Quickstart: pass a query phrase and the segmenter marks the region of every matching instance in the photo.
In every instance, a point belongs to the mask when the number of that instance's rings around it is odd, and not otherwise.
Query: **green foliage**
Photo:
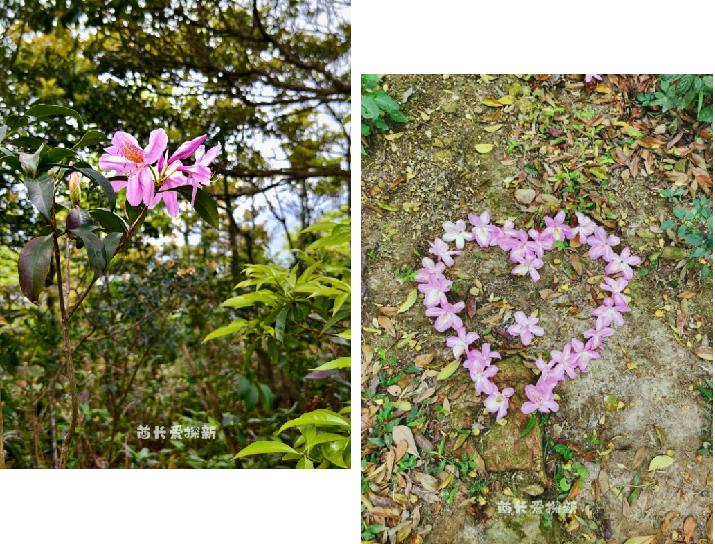
[[[361,75],[361,136],[365,142],[377,130],[384,132],[389,130],[388,122],[407,123],[407,118],[400,110],[400,104],[380,87],[382,76],[378,75],[365,75]],[[361,153],[366,155],[365,146],[361,143]]]
[[[247,346],[248,352],[267,344],[272,366],[284,362],[290,372],[302,375],[308,370],[313,371],[304,378],[316,379],[337,378],[341,369],[349,369],[350,313],[350,219],[345,211],[327,214],[322,220],[303,230],[301,234],[318,236],[304,251],[296,251],[297,263],[289,269],[272,264],[250,265],[243,270],[246,278],[235,287],[250,290],[226,300],[222,305],[236,312],[235,318],[230,324],[215,330],[205,337],[204,342],[229,336]],[[259,440],[242,449],[235,457],[240,458],[256,455],[282,453],[281,461],[294,464],[298,468],[349,468],[350,459],[349,404],[336,410],[324,408],[309,411],[280,425],[269,440]],[[297,363],[296,353],[307,349],[322,362],[306,367]],[[343,386],[343,397],[349,397],[348,387]]]
[[[674,109],[695,114],[698,121],[706,122],[712,125],[713,118],[712,103],[713,75],[675,74],[660,75],[660,89],[652,93],[640,93],[637,98],[642,105],[649,106],[659,106],[665,111]]]
[[[702,196],[695,199],[691,208],[675,207],[673,213],[679,221],[667,220],[661,224],[661,230],[675,230],[677,236],[689,246],[689,257],[686,265],[692,268],[699,266],[701,277],[710,277],[712,272],[712,257],[713,235],[712,212],[712,200]]]

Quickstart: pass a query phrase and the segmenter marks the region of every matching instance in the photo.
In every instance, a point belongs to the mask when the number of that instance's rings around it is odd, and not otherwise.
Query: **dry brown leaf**
[[[403,440],[407,442],[408,447],[407,452],[414,455],[419,456],[418,450],[417,450],[413,434],[411,429],[404,425],[398,425],[393,428],[392,433],[393,441],[397,444]]]
[[[376,319],[381,327],[386,330],[387,333],[394,338],[396,337],[396,332],[395,327],[393,321],[389,318],[385,316],[381,316]]]
[[[414,359],[415,366],[422,367],[426,366],[427,365],[432,361],[434,357],[434,353],[428,353],[430,354],[425,354],[419,355]]]
[[[696,521],[693,516],[689,516],[684,519],[683,525],[683,532],[686,544],[690,544],[694,542],[694,534],[696,527]]]
[[[389,317],[394,317],[397,313],[398,309],[394,307],[388,306],[378,307],[378,311],[382,314]]]

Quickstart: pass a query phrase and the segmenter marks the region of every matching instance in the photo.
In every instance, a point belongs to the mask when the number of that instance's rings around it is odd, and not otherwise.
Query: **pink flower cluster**
[[[156,129],[151,132],[148,145],[142,149],[135,138],[126,132],[118,131],[113,136],[111,145],[100,158],[99,165],[101,169],[126,175],[127,181],[112,181],[111,184],[116,192],[126,187],[127,200],[133,207],[143,203],[149,208],[153,208],[162,200],[169,215],[175,217],[178,212],[178,202],[176,188],[183,186],[193,186],[191,205],[195,200],[197,191],[200,186],[210,183],[211,173],[209,165],[221,151],[220,143],[207,151],[203,145],[207,135],[202,135],[184,143],[169,156],[167,151],[168,137],[164,129]],[[190,157],[194,155],[194,165],[184,165],[182,161]]]
[[[624,325],[623,314],[630,310],[624,291],[633,276],[633,268],[641,263],[641,259],[631,253],[627,247],[617,254],[613,248],[621,243],[619,238],[609,234],[584,214],[576,213],[577,225],[572,227],[565,223],[565,211],[560,211],[553,217],[546,217],[544,229],[517,230],[509,219],[501,227],[491,224],[489,210],[479,215],[469,213],[470,231],[464,221],[443,223],[445,234],[431,243],[429,251],[437,260],[425,257],[416,275],[419,291],[424,294],[425,315],[435,318],[434,327],[438,332],[455,331],[445,341],[457,360],[464,358],[463,365],[469,372],[477,393],[487,395],[484,407],[498,419],[505,417],[514,390],[510,386],[500,391],[491,380],[499,370],[492,362],[502,356],[487,343],[483,343],[479,349],[469,349],[480,337],[477,332],[468,332],[459,314],[465,309],[465,302],[449,303],[447,296],[453,282],[444,276],[445,269],[454,265],[454,256],[459,256],[467,241],[475,241],[481,248],[498,247],[509,253],[510,259],[515,265],[511,274],[522,276],[528,274],[533,281],[538,281],[540,277],[538,270],[543,267],[544,252],[552,250],[556,242],[575,239],[589,247],[588,256],[595,261],[600,259],[606,262],[604,281],[599,287],[608,295],[591,314],[595,319],[594,327],[584,332],[583,339],[573,338],[559,351],[551,351],[549,362],[538,359],[536,365],[540,372],[538,381],[525,387],[526,400],[521,407],[523,413],[528,414],[537,411],[545,413],[557,411],[559,407],[554,398],[554,388],[567,377],[575,380],[578,372],[585,372],[591,361],[600,358],[603,340],[614,333],[614,328]],[[508,334],[519,337],[523,345],[529,345],[535,336],[544,336],[544,330],[538,324],[538,318],[517,310],[514,315],[515,322],[508,328]],[[457,249],[450,248],[448,242],[454,242]]]

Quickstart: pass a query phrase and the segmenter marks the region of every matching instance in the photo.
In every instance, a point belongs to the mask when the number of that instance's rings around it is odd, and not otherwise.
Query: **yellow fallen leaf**
[[[596,85],[595,90],[596,92],[604,94],[609,94],[611,93],[611,89],[605,85],[601,83],[600,83]]]
[[[460,365],[460,361],[455,360],[443,368],[437,375],[436,379],[441,381],[449,378],[457,370]]]
[[[500,103],[499,100],[492,98],[484,98],[486,99],[482,100],[482,104],[491,107],[497,107],[495,108],[503,107],[504,104]]]
[[[503,105],[511,105],[513,102],[513,97],[510,95],[505,95],[498,100],[499,103]]]
[[[399,308],[397,312],[398,314],[403,313],[409,310],[415,303],[417,299],[417,289],[412,289],[408,294],[406,299],[403,303]]]
[[[481,143],[483,144],[476,144],[475,147],[476,151],[482,154],[490,153],[493,150],[494,146],[493,144],[487,144]]]
[[[493,124],[495,125],[486,126],[484,130],[489,133],[492,133],[497,131],[503,127],[503,124]]]
[[[624,544],[650,544],[655,543],[656,535],[646,535],[644,536],[637,536],[629,538]]]
[[[388,134],[384,135],[384,138],[389,141],[391,141],[396,140],[400,138],[405,134],[402,132],[398,133],[396,133]]]
[[[665,455],[658,455],[651,460],[648,471],[652,471],[666,468],[670,466],[674,463],[674,459],[672,457]]]

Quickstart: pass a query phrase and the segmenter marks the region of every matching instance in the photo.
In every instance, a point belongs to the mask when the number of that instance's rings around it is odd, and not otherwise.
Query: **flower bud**
[[[73,206],[77,206],[80,204],[81,198],[80,178],[77,172],[73,172],[68,176],[69,184],[70,199]]]

